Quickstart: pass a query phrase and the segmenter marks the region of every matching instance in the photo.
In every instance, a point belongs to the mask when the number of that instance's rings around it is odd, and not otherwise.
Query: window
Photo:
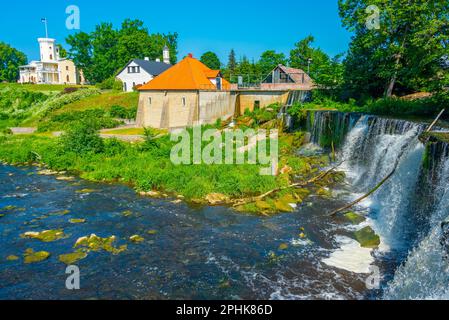
[[[149,104],[150,106],[152,103],[152,98],[150,97],[148,98]]]
[[[184,106],[185,108],[186,104],[186,99],[184,96],[182,99],[182,106]]]
[[[53,60],[53,56],[54,55],[50,54],[50,60]]]
[[[256,100],[255,102],[254,100],[254,110],[259,110],[260,108],[260,101]]]
[[[69,67],[67,65],[66,67],[66,71],[69,71]]]
[[[216,89],[218,90],[222,90],[222,81],[221,77],[217,77],[216,80]]]
[[[67,78],[67,82],[70,82],[70,78],[68,74],[66,80]]]
[[[140,73],[140,67],[138,66],[132,66],[128,67],[128,73]]]

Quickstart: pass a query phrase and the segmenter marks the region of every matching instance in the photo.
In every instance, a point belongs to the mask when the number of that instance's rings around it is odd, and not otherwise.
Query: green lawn
[[[60,92],[64,90],[65,88],[82,87],[91,87],[93,86],[86,85],[80,86],[82,85],[61,85],[39,84],[29,84],[9,83],[0,83],[0,90],[4,88],[5,87],[15,87],[24,89],[29,91],[48,92]]]
[[[92,96],[66,105],[62,108],[56,111],[52,114],[60,114],[69,111],[84,111],[90,109],[99,109],[109,110],[113,106],[121,106],[125,108],[130,109],[138,105],[139,94],[137,92],[127,93],[110,91],[112,92],[105,92],[99,95]]]

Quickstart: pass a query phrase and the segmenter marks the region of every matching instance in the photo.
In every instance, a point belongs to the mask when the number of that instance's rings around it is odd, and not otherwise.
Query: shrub
[[[73,122],[80,121],[84,122],[88,121],[93,126],[95,130],[118,127],[117,126],[121,123],[111,118],[103,109],[91,109],[83,111],[72,111],[66,112],[52,116],[49,120],[39,123],[38,128],[38,132],[43,132],[59,130],[63,130],[70,126]]]
[[[64,134],[60,137],[60,144],[64,152],[73,152],[78,154],[93,153],[99,153],[103,152],[105,147],[103,139],[100,137],[93,124],[89,122],[77,122]]]
[[[113,76],[96,85],[97,87],[98,88],[102,90],[109,90],[122,91],[123,89],[123,82]]]
[[[109,112],[110,116],[115,118],[126,119],[135,119],[137,114],[137,107],[131,108],[132,109],[127,109],[124,107],[116,105],[112,106]]]

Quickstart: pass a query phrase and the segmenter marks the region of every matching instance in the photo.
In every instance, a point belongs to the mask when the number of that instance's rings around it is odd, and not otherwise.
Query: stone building
[[[196,125],[213,123],[220,118],[225,119],[233,116],[235,111],[235,95],[231,94],[229,82],[223,79],[220,70],[212,70],[190,55],[180,62],[138,89],[140,93],[137,120],[137,125],[145,127],[168,129],[184,128]]]

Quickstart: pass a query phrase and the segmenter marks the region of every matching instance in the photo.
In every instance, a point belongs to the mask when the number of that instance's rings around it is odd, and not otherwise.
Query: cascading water
[[[428,160],[428,167],[424,170],[427,175],[422,175],[422,184],[429,203],[423,210],[428,217],[428,225],[430,230],[410,253],[406,261],[396,272],[393,280],[389,283],[384,295],[385,299],[449,299],[449,182],[449,144],[437,143],[430,146],[429,154],[433,155]]]
[[[369,210],[376,232],[380,234],[384,243],[394,251],[398,262],[403,263],[397,270],[385,289],[385,298],[449,298],[449,252],[445,251],[443,244],[449,249],[449,220],[444,231],[441,226],[449,217],[449,145],[441,142],[425,145],[418,140],[426,125],[403,120],[382,118],[374,116],[325,111],[309,112],[306,126],[311,134],[311,141],[326,148],[338,148],[338,157],[343,163],[341,167],[347,174],[347,178],[353,192],[351,201],[372,189],[396,167],[396,173],[379,190],[366,201],[360,204]]]

